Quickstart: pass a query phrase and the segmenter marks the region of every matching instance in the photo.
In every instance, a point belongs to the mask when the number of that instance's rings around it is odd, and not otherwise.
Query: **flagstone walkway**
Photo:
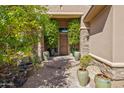
[[[21,87],[25,88],[81,88],[82,86],[81,87],[78,81],[77,74],[77,70],[79,67],[79,61],[75,61],[73,57],[69,56],[61,56],[59,57],[55,57],[50,60],[46,62],[44,62],[44,66],[37,71],[35,71],[35,73],[31,76],[29,78],[26,83]],[[86,87],[87,88],[92,88],[94,87],[94,83],[92,79],[91,79],[89,83]]]

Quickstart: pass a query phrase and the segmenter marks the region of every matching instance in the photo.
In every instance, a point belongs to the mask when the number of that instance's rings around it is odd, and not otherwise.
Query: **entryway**
[[[27,81],[21,88],[82,88],[82,86],[80,86],[77,76],[77,70],[79,67],[79,63],[80,63],[79,61],[75,61],[73,57],[74,56],[56,56],[58,57],[53,57],[52,59],[47,62],[43,61],[44,66],[35,71],[33,75],[29,77]],[[84,87],[89,88],[94,88],[95,86],[94,87],[94,82],[91,82],[94,80],[90,80],[90,83],[86,86]],[[89,75],[90,73],[94,74],[92,70],[90,69]]]
[[[67,32],[60,32],[60,43],[59,41],[60,46],[59,51],[60,51],[60,55],[68,55],[68,36]]]

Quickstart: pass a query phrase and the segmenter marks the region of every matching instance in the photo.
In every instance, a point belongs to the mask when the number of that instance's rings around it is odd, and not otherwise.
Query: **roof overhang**
[[[48,14],[49,14],[51,18],[79,18],[84,14],[81,12],[48,12]]]
[[[88,12],[84,18],[84,20],[83,21],[88,23],[89,22],[101,12],[107,5],[93,5],[89,10]]]

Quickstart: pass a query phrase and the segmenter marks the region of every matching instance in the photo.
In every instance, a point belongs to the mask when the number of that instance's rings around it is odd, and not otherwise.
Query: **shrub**
[[[78,43],[79,45],[80,37],[80,23],[79,19],[74,19],[70,21],[68,27],[68,35],[69,45],[71,46],[71,50],[73,50],[73,47],[75,50],[75,47]]]
[[[50,20],[45,27],[45,35],[44,33],[45,37],[45,42],[48,48],[56,48],[58,45],[58,41],[59,27],[58,22],[55,20]]]
[[[92,60],[92,57],[89,55],[85,55],[81,57],[80,60],[80,65],[82,69],[86,69],[89,64]]]
[[[38,35],[42,33],[43,29],[43,26],[45,23],[44,17],[47,16],[45,13],[47,10],[46,8],[39,6],[26,5],[22,6],[0,6],[0,63],[16,64],[17,62],[17,60],[22,60],[23,57],[28,56],[32,56],[33,46],[36,45],[39,39]]]

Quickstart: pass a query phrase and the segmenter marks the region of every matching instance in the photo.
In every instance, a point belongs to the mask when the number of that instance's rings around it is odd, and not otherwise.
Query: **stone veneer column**
[[[89,41],[89,35],[88,28],[82,27],[81,26],[80,33],[80,50],[81,56],[86,55],[89,53],[89,44],[88,39]]]
[[[39,61],[42,61],[43,59],[42,52],[43,54],[44,48],[44,36],[42,32],[40,35],[39,33],[39,37],[40,41],[38,43],[38,50],[37,48],[38,52]]]
[[[42,34],[41,40],[42,38],[41,43],[41,60],[43,60],[43,53],[45,50],[44,38],[44,34]]]

